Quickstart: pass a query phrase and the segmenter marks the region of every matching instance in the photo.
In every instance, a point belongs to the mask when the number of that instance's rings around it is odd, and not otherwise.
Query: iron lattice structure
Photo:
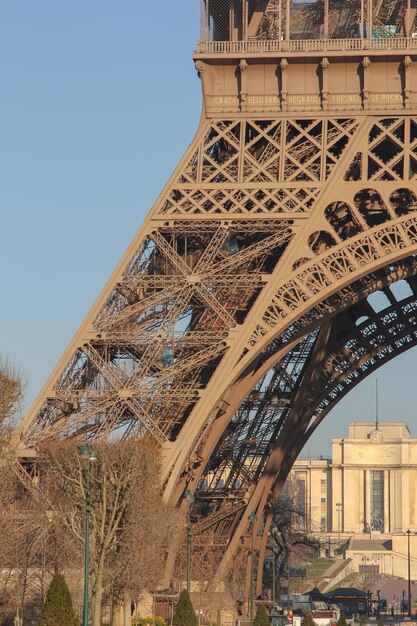
[[[287,39],[264,27],[277,12],[284,27],[293,10],[331,17],[335,4],[296,5],[290,3],[210,0],[202,4],[203,37],[194,56],[203,87],[204,111],[196,136],[116,270],[22,423],[18,436],[26,446],[51,437],[102,438],[110,436],[150,438],[162,447],[165,499],[180,503],[186,488],[197,494],[192,514],[195,532],[215,534],[224,551],[218,575],[222,574],[240,545],[247,545],[249,512],[257,513],[257,546],[264,555],[272,511],[295,457],[333,406],[369,373],[417,343],[417,91],[416,41],[412,34],[416,10],[411,1],[390,3],[391,15],[381,18],[389,3],[359,1],[361,36],[353,37],[351,25],[343,33],[346,39],[294,39],[286,28]],[[386,30],[372,30],[377,17]],[[375,292],[386,304],[374,306]]]

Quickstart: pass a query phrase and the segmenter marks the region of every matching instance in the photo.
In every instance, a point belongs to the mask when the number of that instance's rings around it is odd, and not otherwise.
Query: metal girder
[[[383,290],[391,302],[390,306],[377,313],[366,300],[337,315],[321,327],[320,335],[310,341],[310,351],[305,356],[302,374],[296,382],[289,410],[275,409],[281,427],[278,435],[273,429],[269,429],[269,446],[254,449],[249,454],[264,471],[258,471],[258,480],[247,475],[243,468],[248,459],[236,460],[233,475],[238,475],[241,482],[241,502],[247,505],[239,511],[240,525],[234,518],[234,525],[219,528],[219,532],[226,533],[226,538],[222,541],[229,546],[220,568],[219,576],[228,565],[228,556],[232,557],[243,540],[247,541],[249,530],[248,514],[255,510],[258,516],[257,526],[265,535],[269,529],[268,516],[275,506],[292,464],[311,435],[327,414],[346,393],[385,363],[417,344],[417,297],[415,293],[398,301],[391,291]],[[234,492],[230,482],[220,486],[215,481],[216,473],[212,472],[211,480],[216,484],[210,485],[204,477],[196,493],[198,502],[199,496],[208,510],[208,500],[212,500],[211,515],[227,510],[228,502],[235,502]],[[250,420],[256,425],[262,404],[270,403],[275,390],[268,385],[262,392],[262,402],[251,409],[257,415]],[[231,436],[227,431],[220,441],[216,452],[221,450]],[[228,443],[235,449],[239,448],[239,440]],[[356,320],[363,317],[365,311],[368,318],[358,325]],[[261,563],[258,572],[258,584],[261,584]],[[415,291],[414,284],[410,281],[411,290]],[[198,503],[194,513],[197,519]],[[207,473],[212,471],[209,463]],[[228,473],[225,466],[223,472]]]
[[[417,67],[408,32],[395,47],[391,41],[351,41],[346,50],[333,41],[326,50],[316,42],[291,41],[287,31],[287,41],[247,40],[214,42],[209,38],[194,56],[203,87],[204,108],[197,134],[109,281],[22,422],[15,441],[30,446],[45,438],[66,436],[75,438],[138,437],[154,440],[162,449],[162,476],[165,500],[179,504],[186,488],[198,492],[193,517],[200,530],[215,531],[227,547],[221,567],[225,568],[247,533],[247,512],[257,510],[260,528],[299,450],[330,408],[365,375],[414,343],[414,302],[399,303],[388,287],[405,278],[414,294],[417,274],[417,99],[414,88]],[[393,309],[383,319],[365,298],[384,288]],[[358,309],[371,320],[366,328],[351,322]]]

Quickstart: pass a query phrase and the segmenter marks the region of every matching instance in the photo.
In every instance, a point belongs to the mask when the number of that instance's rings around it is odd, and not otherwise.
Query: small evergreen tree
[[[311,611],[308,611],[304,617],[302,624],[302,626],[316,626],[316,624],[314,621]]]
[[[337,626],[347,626],[347,623],[345,615],[342,611],[340,614],[339,620],[338,618]]]
[[[44,602],[40,619],[39,626],[80,626],[80,621],[73,608],[71,596],[63,574],[56,573],[53,577]]]
[[[176,606],[173,618],[173,626],[198,626],[198,621],[192,604],[188,593],[184,588],[180,594],[178,602]]]
[[[263,604],[259,604],[257,608],[256,614],[254,622],[254,626],[270,626],[270,622],[267,613]]]

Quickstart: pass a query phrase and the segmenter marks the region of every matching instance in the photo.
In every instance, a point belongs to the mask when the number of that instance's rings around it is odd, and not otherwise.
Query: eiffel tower
[[[224,547],[218,575],[225,572],[238,550],[247,548],[252,531],[259,554],[258,592],[272,513],[292,464],[314,431],[338,401],[376,369],[417,343],[417,75],[416,0],[321,0],[305,3],[288,0],[201,0],[201,36],[194,57],[203,92],[203,112],[196,136],[110,279],[24,419],[18,434],[22,445],[31,446],[46,438],[69,437],[86,441],[111,437],[152,439],[162,450],[165,500],[181,505],[186,489],[195,494],[192,517],[195,535],[209,533]]]

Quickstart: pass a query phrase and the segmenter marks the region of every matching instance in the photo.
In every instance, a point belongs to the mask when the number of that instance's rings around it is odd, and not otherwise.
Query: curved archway
[[[227,534],[221,538],[229,545],[229,553],[234,554],[241,539],[236,521],[238,517],[243,527],[247,526],[247,514],[254,509],[258,516],[258,528],[263,528],[263,550],[268,529],[268,513],[273,509],[292,464],[311,435],[329,412],[349,391],[382,365],[417,344],[417,323],[415,313],[417,309],[416,283],[413,277],[409,283],[413,295],[397,300],[389,289],[384,290],[391,302],[389,306],[376,312],[366,300],[341,313],[328,322],[326,330],[321,329],[319,333],[327,335],[328,350],[320,349],[320,337],[318,333],[305,339],[303,347],[297,346],[298,354],[303,350],[321,350],[320,360],[314,359],[314,367],[305,367],[308,357],[299,372],[300,385],[291,401],[283,402],[282,394],[276,393],[286,385],[285,360],[280,363],[262,391],[262,385],[255,395],[250,394],[245,404],[252,402],[252,406],[241,406],[232,428],[226,431],[212,459],[213,463],[208,469],[211,485],[205,478],[200,484],[206,509],[211,490],[214,499],[223,504],[209,515],[205,510],[203,527],[221,525],[221,532]],[[281,395],[281,403],[280,414],[276,422],[281,430],[278,439],[270,430],[270,438],[264,445],[271,445],[271,453],[267,461],[256,456],[262,451],[258,443],[253,456],[259,462],[251,464],[245,460],[251,456],[249,449],[241,460],[240,471],[235,467],[233,472],[227,472],[228,459],[224,450],[235,451],[234,462],[238,461],[244,449],[237,444],[242,435],[237,433],[237,421],[248,423],[244,439],[249,442],[254,441],[259,433],[259,425],[268,429],[265,417],[265,406],[270,409]],[[367,317],[361,324],[357,324],[357,316],[362,314],[366,309]],[[228,511],[226,494],[228,489],[233,498]],[[228,480],[219,488],[219,477],[228,475]],[[257,500],[256,492],[261,490],[264,497]],[[256,486],[257,478],[264,482],[263,487]],[[256,485],[251,497],[249,486]],[[228,529],[224,521],[228,519],[231,523]],[[255,410],[255,414],[250,419],[250,413]],[[287,456],[281,454],[284,447]],[[221,567],[227,565],[227,557]],[[350,323],[350,332],[346,331]]]
[[[210,383],[210,392],[205,399],[210,403],[210,410],[205,402],[201,403],[179,433],[178,442],[190,441],[190,432],[202,429],[209,414],[224,413],[221,403],[233,404],[236,408],[257,382],[254,371],[264,350],[266,354],[277,337],[284,355],[289,350],[293,342],[318,326],[326,319],[380,288],[416,271],[417,218],[413,215],[388,222],[339,244],[326,253],[295,270],[284,278],[280,286],[272,282],[268,296],[269,303],[256,323],[256,330],[246,340],[243,353],[237,348],[226,353],[222,364],[228,371],[227,386],[215,373]],[[180,471],[186,457],[190,458],[188,466],[196,461],[187,449],[183,447],[181,455],[177,457],[178,469],[170,468],[169,490],[178,483],[177,495],[181,491]],[[248,372],[253,375],[252,387],[247,382]],[[246,383],[239,388],[239,381],[244,377]],[[187,469],[181,475],[187,481]],[[228,396],[226,386],[230,391]]]

